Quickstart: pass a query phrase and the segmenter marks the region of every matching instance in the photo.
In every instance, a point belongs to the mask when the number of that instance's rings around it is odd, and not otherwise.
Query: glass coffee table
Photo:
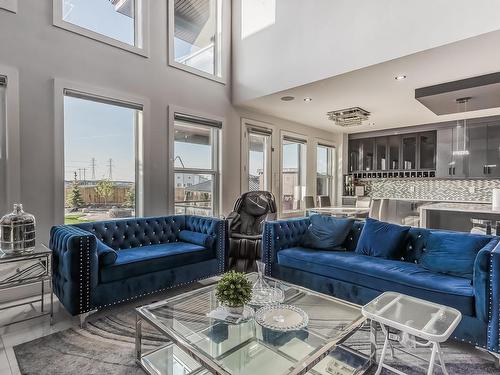
[[[300,308],[309,315],[309,323],[305,329],[287,332],[281,332],[261,327],[253,318],[236,324],[207,317],[207,314],[219,306],[215,294],[215,284],[204,287],[152,304],[136,308],[136,358],[141,367],[149,374],[185,375],[190,374],[254,375],[261,374],[328,374],[332,375],[361,374],[374,362],[375,345],[370,355],[364,355],[341,345],[365,323],[360,307],[356,305],[288,283],[267,278],[269,284],[278,283],[285,295],[284,304],[292,305]],[[168,343],[143,353],[143,339],[142,327],[143,323],[149,324],[163,335]],[[249,279],[256,280],[256,274],[249,274]]]

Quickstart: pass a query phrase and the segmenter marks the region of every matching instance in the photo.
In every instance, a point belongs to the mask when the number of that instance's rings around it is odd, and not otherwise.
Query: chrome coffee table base
[[[306,328],[288,332],[280,332],[262,327],[252,319],[238,324],[233,324],[207,317],[207,314],[218,306],[214,291],[215,287],[211,285],[136,309],[136,330],[135,343],[136,361],[146,373],[158,375],[169,374],[204,374],[229,375],[239,373],[303,375],[307,373],[316,375],[363,374],[376,360],[376,341],[371,344],[371,355],[364,355],[352,349],[342,346],[344,342],[368,322],[362,315],[359,306],[284,282],[285,303],[302,309],[309,315],[310,323]],[[153,347],[144,334],[144,324],[157,330],[164,338],[167,343],[161,347]],[[371,327],[371,338],[376,340],[375,328]],[[257,276],[250,274],[249,279]]]

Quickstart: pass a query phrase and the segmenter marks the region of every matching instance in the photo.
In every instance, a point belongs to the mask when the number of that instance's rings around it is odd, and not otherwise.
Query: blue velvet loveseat
[[[50,247],[53,252],[53,284],[54,292],[67,310],[73,315],[83,314],[170,288],[213,276],[224,272],[227,237],[227,221],[219,219],[184,215],[131,219],[56,226],[51,229]]]
[[[474,250],[470,268],[470,274],[459,277],[445,273],[447,267],[453,268],[455,263],[461,260],[461,255],[443,257],[436,265],[442,268],[442,272],[434,272],[425,268],[421,263],[428,249],[429,237],[433,238],[441,234],[462,236],[459,241],[463,246],[460,250],[470,254],[467,243],[471,238],[477,240],[477,236],[465,233],[437,231],[420,228],[409,228],[401,242],[398,259],[386,259],[361,254],[356,250],[365,222],[356,220],[351,226],[341,247],[331,250],[311,249],[304,245],[304,239],[310,230],[310,217],[269,222],[265,224],[263,236],[263,259],[266,264],[266,274],[359,304],[365,304],[385,291],[394,291],[454,307],[463,313],[462,321],[453,334],[452,338],[499,353],[500,323],[500,254],[499,237],[481,236],[482,248]]]

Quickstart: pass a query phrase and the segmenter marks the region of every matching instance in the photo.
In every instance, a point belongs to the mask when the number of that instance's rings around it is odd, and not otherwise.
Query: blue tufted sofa
[[[404,241],[403,257],[399,260],[391,260],[362,255],[354,252],[365,222],[356,220],[343,245],[344,251],[325,251],[305,248],[300,246],[310,224],[309,218],[301,218],[269,222],[265,224],[263,236],[263,258],[266,263],[266,271],[269,275],[359,304],[365,304],[385,291],[394,291],[455,307],[463,313],[462,321],[453,334],[453,338],[499,353],[500,325],[500,253],[499,238],[487,236],[487,244],[477,254],[475,259],[472,280],[465,278],[429,271],[419,265],[419,261],[426,248],[426,242],[432,230],[420,228],[411,228]]]
[[[131,219],[56,226],[51,229],[50,246],[53,252],[53,284],[54,292],[65,307],[72,315],[84,314],[96,310],[176,286],[192,282],[224,272],[227,237],[227,221],[219,219],[184,215]]]

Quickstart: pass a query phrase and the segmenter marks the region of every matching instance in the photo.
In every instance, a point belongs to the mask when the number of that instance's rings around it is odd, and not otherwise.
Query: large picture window
[[[307,150],[306,141],[301,139],[285,136],[282,141],[282,183],[281,187],[282,203],[282,212],[302,210],[302,200],[306,192],[306,154]]]
[[[7,142],[6,119],[6,88],[7,80],[5,76],[0,76],[0,206],[1,212],[7,212],[7,185],[6,187],[7,179]]]
[[[143,0],[54,0],[54,24],[58,26],[91,38],[119,47],[131,50],[137,50],[144,49],[145,41],[145,16],[146,8],[143,7]]]
[[[221,32],[222,0],[169,0],[169,64],[195,73],[212,78],[222,78],[221,55]]]
[[[64,179],[65,223],[73,223],[104,220],[136,216],[136,193],[138,184],[137,173],[137,136],[139,125],[142,120],[142,106],[89,95],[65,89],[64,102]]]
[[[219,170],[218,151],[220,123],[213,121],[176,113],[174,117],[174,208],[176,214],[185,214],[207,216],[217,216],[219,212]]]
[[[271,191],[271,156],[272,148],[271,144],[272,140],[272,133],[268,131],[262,131],[251,128],[247,130],[248,144],[248,172],[247,176],[248,182],[248,191]]]
[[[333,147],[324,145],[318,144],[317,149],[317,161],[316,192],[317,196],[329,196],[332,202],[333,194],[334,180],[333,176],[334,170],[334,154],[335,150]]]

